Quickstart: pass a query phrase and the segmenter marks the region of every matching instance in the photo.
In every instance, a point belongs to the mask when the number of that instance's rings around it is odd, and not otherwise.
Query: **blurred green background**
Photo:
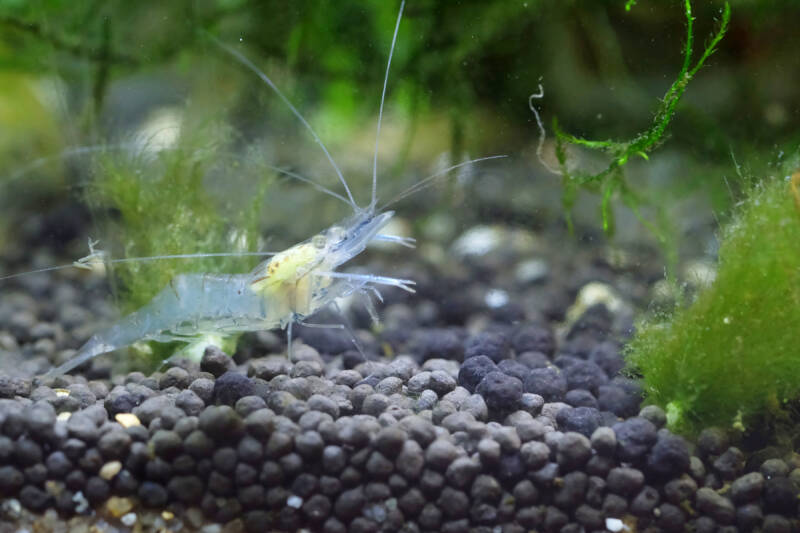
[[[242,52],[270,76],[313,126],[343,170],[360,204],[368,202],[375,126],[386,63],[399,2],[351,0],[278,2],[244,0],[141,2],[0,0],[0,257],[8,272],[30,264],[34,249],[45,247],[55,256],[80,257],[87,235],[108,240],[115,254],[220,251],[212,249],[278,249],[311,235],[347,212],[346,206],[296,181],[279,180],[269,165],[291,169],[343,192],[323,153],[273,92],[208,38],[212,36]],[[436,194],[425,194],[398,205],[398,212],[413,224],[445,211],[459,227],[479,221],[500,222],[561,233],[564,227],[559,181],[536,161],[538,133],[527,99],[542,83],[546,96],[538,103],[548,130],[554,116],[566,131],[593,139],[628,138],[647,127],[658,102],[681,68],[685,21],[682,2],[642,1],[626,12],[624,0],[540,1],[536,0],[458,1],[409,0],[403,17],[392,66],[379,155],[379,195],[384,201],[422,177],[467,158],[501,153],[512,156],[441,181]],[[631,162],[627,177],[656,205],[666,206],[684,255],[712,253],[714,226],[738,198],[742,178],[773,172],[797,155],[800,57],[796,52],[797,1],[733,0],[731,27],[716,53],[689,86],[663,146],[648,161]],[[216,210],[229,226],[202,250],[188,250],[180,238],[167,249],[138,248],[118,235],[128,224],[142,224],[156,212],[180,213],[182,201],[195,202],[190,209]],[[128,220],[120,205],[121,191],[108,192],[109,159],[120,174],[167,191],[172,169],[196,164],[206,196],[167,194],[144,199]],[[603,239],[596,198],[584,194],[576,205],[577,238]],[[715,1],[694,3],[696,55],[714,30],[724,4]],[[263,242],[235,242],[235,226],[248,217],[256,194],[264,195],[259,224]],[[653,241],[626,209],[618,206],[617,235],[619,241]],[[571,155],[577,165],[601,167],[603,159],[579,150]]]

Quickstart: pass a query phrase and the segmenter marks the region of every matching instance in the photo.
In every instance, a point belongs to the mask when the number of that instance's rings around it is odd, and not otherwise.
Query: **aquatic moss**
[[[731,12],[728,2],[724,4],[718,28],[706,45],[697,61],[692,66],[692,58],[694,50],[694,22],[690,0],[683,0],[686,19],[686,35],[683,50],[683,63],[677,76],[659,103],[648,128],[627,140],[594,140],[578,137],[563,131],[555,118],[553,122],[556,144],[557,172],[561,175],[563,188],[562,201],[569,230],[573,231],[571,215],[579,190],[586,190],[601,197],[602,222],[604,231],[610,235],[614,233],[614,223],[612,199],[618,197],[661,242],[667,257],[669,270],[673,269],[677,260],[677,246],[671,236],[671,221],[657,201],[651,201],[641,192],[626,180],[623,169],[630,159],[637,156],[648,159],[648,154],[662,142],[679,103],[689,83],[713,53],[728,30]],[[610,157],[610,162],[598,173],[569,168],[566,148],[568,144],[602,152]],[[645,218],[641,213],[644,206],[653,207],[658,211],[657,220],[653,222]],[[542,97],[542,93],[531,95],[531,106],[543,135],[544,129],[533,101]],[[628,11],[637,2],[629,0],[625,6]]]
[[[224,151],[224,142],[214,139],[208,129],[193,131],[188,125],[175,147],[152,153],[145,150],[135,154],[110,152],[98,158],[93,182],[89,189],[89,201],[95,206],[106,210],[111,219],[106,232],[112,247],[112,255],[126,258],[181,254],[257,251],[259,239],[259,217],[270,178],[269,174],[255,177],[246,190],[241,189],[241,180],[230,174],[236,167],[219,169],[220,161],[229,161],[232,156]],[[235,273],[248,271],[257,260],[252,257],[212,257],[128,262],[113,266],[121,310],[127,313],[147,303],[178,273],[193,272],[216,272]],[[213,195],[208,190],[213,180],[223,180],[238,202],[218,202],[219,192]],[[245,174],[245,165],[240,165],[237,172]]]
[[[641,374],[648,400],[666,409],[670,427],[689,432],[710,424],[745,427],[756,415],[769,417],[780,412],[782,406],[800,395],[800,344],[797,340],[800,323],[800,200],[796,196],[796,185],[777,180],[757,185],[721,234],[718,272],[713,284],[687,308],[677,310],[666,322],[649,321],[643,324],[628,349],[628,361],[634,371]]]

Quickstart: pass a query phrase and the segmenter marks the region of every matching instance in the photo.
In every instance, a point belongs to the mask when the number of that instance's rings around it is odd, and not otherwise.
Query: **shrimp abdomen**
[[[59,375],[69,371],[98,355],[126,347],[140,340],[183,340],[187,337],[204,333],[227,333],[257,329],[270,329],[279,325],[282,316],[285,312],[280,305],[273,305],[259,294],[250,289],[251,277],[245,274],[236,275],[183,274],[177,276],[145,306],[121,319],[109,328],[91,337],[71,360],[50,371],[47,375]]]

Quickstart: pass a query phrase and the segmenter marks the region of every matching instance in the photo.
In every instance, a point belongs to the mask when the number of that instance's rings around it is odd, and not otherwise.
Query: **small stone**
[[[706,473],[705,467],[701,459],[695,456],[691,456],[690,459],[689,474],[690,472],[691,477],[698,481],[702,480],[705,477]]]
[[[390,399],[385,395],[376,393],[370,395],[365,398],[361,409],[364,414],[372,415],[376,417],[385,411],[390,406]]]
[[[215,469],[222,474],[231,474],[234,472],[238,458],[235,450],[230,447],[222,447],[213,452],[212,461]]]
[[[585,435],[575,432],[566,432],[563,437],[558,443],[556,459],[562,471],[568,471],[580,468],[587,462],[592,453],[591,441]]]
[[[541,409],[540,417],[538,418],[542,423],[546,423],[551,426],[557,426],[557,417],[560,412],[565,409],[573,409],[565,403],[559,402],[548,402],[543,405]]]
[[[735,509],[731,501],[710,488],[704,487],[698,490],[696,494],[696,506],[698,510],[709,515],[713,519],[722,524],[730,524],[734,522],[735,518]]]
[[[557,402],[562,400],[567,391],[567,383],[558,369],[551,367],[545,367],[543,368],[535,368],[530,371],[524,382],[524,391],[540,395],[546,402]]]
[[[49,504],[51,499],[49,494],[38,487],[31,485],[25,485],[21,490],[19,494],[19,501],[27,508],[33,511],[43,511]]]
[[[139,418],[135,415],[131,413],[119,413],[115,415],[115,420],[123,426],[123,428],[128,428],[133,426],[137,426],[141,425]]]
[[[92,418],[82,412],[77,412],[72,415],[67,422],[67,428],[71,436],[78,438],[83,441],[89,443],[96,441],[99,436],[99,430]]]
[[[205,349],[203,356],[200,363],[200,367],[203,372],[208,372],[216,377],[220,377],[227,372],[232,370],[235,366],[233,359],[219,348],[213,345],[209,345]]]
[[[550,455],[550,448],[545,443],[537,441],[531,441],[523,444],[519,450],[523,460],[530,470],[535,470],[541,468],[548,462]]]
[[[374,443],[375,449],[379,451],[387,457],[394,458],[403,449],[403,445],[407,437],[407,433],[398,427],[390,426],[381,429],[375,436]]]
[[[681,508],[675,505],[667,503],[659,505],[655,513],[657,517],[656,522],[659,527],[665,531],[683,531],[686,520],[684,513]]]
[[[113,479],[122,469],[122,463],[118,461],[110,461],[102,466],[98,474],[103,480],[109,481]]]
[[[776,514],[767,514],[764,518],[762,529],[764,533],[788,533],[792,532],[792,523],[786,518]]]
[[[768,459],[763,462],[760,468],[760,472],[764,475],[765,478],[782,477],[788,475],[790,469],[784,460],[776,458],[771,459]]]
[[[143,425],[149,425],[151,421],[158,417],[160,417],[161,413],[167,409],[175,406],[175,401],[173,397],[168,395],[161,395],[157,396],[153,396],[145,400],[137,407],[132,411],[140,420]]]
[[[494,477],[484,474],[477,476],[472,484],[470,492],[471,497],[477,502],[496,504],[501,498],[503,491],[502,487]]]
[[[469,457],[458,457],[452,461],[447,468],[445,476],[449,484],[457,488],[466,488],[471,484],[475,476],[480,472],[481,468],[480,463]]]
[[[647,405],[640,410],[639,417],[649,420],[658,429],[665,427],[667,421],[665,412],[659,407],[655,405]]]
[[[213,402],[215,383],[213,380],[206,378],[197,378],[189,386],[189,390],[193,392],[207,405]]]
[[[222,439],[233,438],[239,434],[243,426],[242,420],[230,406],[226,405],[210,406],[205,408],[199,417],[199,428],[207,435],[217,439]]]
[[[194,504],[199,503],[203,493],[204,485],[201,479],[196,476],[176,476],[169,481],[167,488],[170,495],[176,500],[186,504]]]
[[[373,479],[386,479],[393,471],[394,467],[393,463],[379,452],[374,450],[370,455],[365,465],[365,469]]]
[[[180,389],[184,389],[190,385],[191,381],[190,375],[185,369],[178,367],[171,367],[159,378],[159,388],[163,390],[171,387],[175,387]]]
[[[442,439],[436,439],[426,448],[425,457],[426,463],[430,466],[438,470],[443,471],[458,457],[459,449],[449,441]]]
[[[402,391],[403,381],[400,377],[390,376],[381,380],[375,387],[375,392],[388,396]]]
[[[604,341],[594,346],[589,353],[588,360],[593,362],[602,368],[609,377],[614,377],[625,365],[625,363],[617,343],[610,341]]]
[[[611,412],[622,418],[627,418],[635,416],[640,411],[641,397],[641,392],[637,386],[636,388],[619,386],[618,381],[617,384],[613,383],[599,386],[597,394],[598,406],[600,410]]]
[[[395,461],[395,467],[400,474],[410,481],[418,479],[424,467],[425,463],[423,449],[417,441],[413,440],[407,440],[403,443],[403,447]]]
[[[143,481],[139,488],[138,494],[139,498],[146,506],[156,508],[163,507],[167,502],[168,497],[167,490],[161,485],[152,481]]]
[[[590,361],[580,361],[563,369],[562,374],[567,383],[568,390],[583,389],[592,393],[597,392],[598,388],[608,382],[608,378],[603,369],[596,364]]]
[[[545,325],[532,323],[520,326],[512,337],[511,342],[515,352],[518,354],[525,352],[538,352],[550,356],[555,352],[555,338],[551,329]]]
[[[524,381],[530,370],[530,368],[524,364],[514,359],[503,359],[497,366],[498,370],[510,376],[515,377],[521,381]]]
[[[407,383],[407,389],[409,394],[416,395],[420,394],[423,391],[430,388],[431,372],[423,371],[416,374],[409,379]]]
[[[497,364],[510,355],[509,348],[510,348],[508,340],[504,335],[492,332],[482,332],[473,336],[465,343],[464,356],[464,361],[470,358],[482,355],[487,357]]]
[[[498,371],[488,373],[476,387],[475,392],[483,396],[488,408],[495,411],[506,412],[516,410],[519,406],[523,390],[522,383],[519,379],[510,376]]]
[[[417,412],[428,410],[432,410],[436,405],[438,398],[437,394],[433,390],[427,389],[421,392],[415,403],[414,408]]]
[[[334,511],[337,516],[344,520],[350,520],[359,514],[364,506],[365,500],[362,487],[356,487],[356,488],[344,491],[336,500],[334,507]]]
[[[689,449],[687,443],[681,438],[664,431],[660,431],[656,442],[649,453],[647,460],[647,467],[649,471],[657,476],[668,479],[677,477],[688,470],[690,459]]]
[[[598,404],[596,399],[590,391],[583,389],[574,389],[568,391],[565,396],[564,402],[574,407],[586,407],[597,408]]]
[[[764,476],[758,472],[751,472],[740,477],[731,483],[730,490],[731,499],[737,504],[741,504],[756,500],[761,496],[765,481]]]
[[[556,491],[553,497],[553,502],[559,507],[563,509],[575,509],[582,503],[587,486],[588,481],[588,477],[584,472],[577,471],[568,473],[562,477],[562,482]]]
[[[134,506],[132,501],[128,498],[113,496],[106,502],[105,506],[110,515],[118,519],[132,510]]]
[[[612,468],[606,479],[608,490],[614,493],[625,496],[631,496],[639,491],[644,484],[645,477],[641,471],[633,468],[623,467]]]
[[[616,435],[617,441],[617,454],[620,459],[627,462],[633,462],[639,460],[646,454],[657,439],[657,432],[655,426],[647,420],[642,418],[635,417],[616,424],[612,427]]]
[[[267,439],[273,433],[274,427],[274,411],[264,408],[255,411],[248,414],[244,421],[245,428],[249,434],[258,439]]]
[[[456,380],[446,372],[442,370],[433,370],[431,374],[428,388],[434,391],[440,397],[454,390],[456,386]]]
[[[173,431],[160,429],[160,430],[156,431],[151,440],[151,444],[156,455],[165,459],[171,459],[181,451],[182,441],[179,435]]]
[[[728,437],[725,431],[720,428],[713,427],[704,429],[701,431],[697,439],[697,447],[703,456],[714,456],[722,454],[728,446]]]
[[[46,402],[38,402],[25,408],[23,412],[26,426],[29,432],[36,437],[45,437],[51,432],[56,420],[56,412],[52,405]]]
[[[466,389],[471,393],[474,393],[478,385],[483,379],[489,373],[498,371],[498,367],[490,358],[485,355],[478,355],[465,360],[460,367],[458,377],[458,384]]]
[[[196,393],[188,389],[184,389],[176,396],[175,403],[176,407],[182,411],[185,415],[192,416],[197,416],[206,405],[203,401]]]
[[[442,491],[440,496],[437,501],[437,505],[443,512],[445,516],[450,519],[456,519],[466,517],[469,511],[470,501],[466,493],[462,491],[449,487],[445,487]]]
[[[612,429],[608,427],[599,427],[591,434],[591,439],[592,447],[600,454],[606,456],[613,456],[616,449],[616,435]]]
[[[560,430],[577,432],[587,437],[591,436],[596,429],[602,424],[603,420],[602,415],[598,409],[591,407],[577,407],[571,408],[561,409],[556,416],[556,421]]]
[[[407,416],[400,421],[400,427],[406,431],[411,438],[418,442],[421,446],[426,446],[432,442],[436,437],[436,433],[433,424],[429,421],[417,415],[413,416]]]
[[[7,465],[3,466],[0,466],[0,491],[4,494],[11,494],[16,492],[22,487],[25,480],[22,472],[13,466]]]
[[[730,447],[713,462],[714,469],[724,480],[729,480],[733,479],[744,469],[745,463],[745,456],[737,447]]]
[[[214,397],[217,402],[222,404],[233,405],[242,397],[253,395],[255,392],[255,387],[253,381],[243,374],[233,371],[228,371],[217,378],[214,385]]]
[[[107,481],[97,476],[92,476],[87,480],[85,492],[86,499],[95,504],[105,501],[108,497],[110,493],[110,487]]]
[[[294,441],[295,449],[300,455],[306,459],[313,460],[320,456],[325,445],[324,441],[319,433],[315,431],[307,431],[296,435]]]
[[[658,490],[651,486],[646,486],[633,498],[629,509],[631,513],[637,516],[646,517],[652,516],[653,511],[659,502],[659,495]]]
[[[777,477],[766,480],[763,493],[764,510],[768,512],[792,515],[796,515],[798,508],[798,489],[787,477]]]
[[[697,490],[697,485],[693,479],[689,476],[685,475],[678,479],[672,480],[665,484],[664,489],[664,493],[667,500],[674,504],[678,505],[685,501],[691,501]]]
[[[501,454],[501,448],[499,443],[492,439],[485,438],[480,440],[477,446],[477,450],[481,458],[481,462],[487,465],[491,465],[495,464],[499,461]]]

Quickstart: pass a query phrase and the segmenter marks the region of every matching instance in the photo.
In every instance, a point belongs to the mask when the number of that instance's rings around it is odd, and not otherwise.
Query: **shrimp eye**
[[[319,249],[323,249],[325,247],[326,243],[327,240],[325,236],[321,235],[317,234],[319,235],[315,235],[312,239],[312,244],[315,248]]]

